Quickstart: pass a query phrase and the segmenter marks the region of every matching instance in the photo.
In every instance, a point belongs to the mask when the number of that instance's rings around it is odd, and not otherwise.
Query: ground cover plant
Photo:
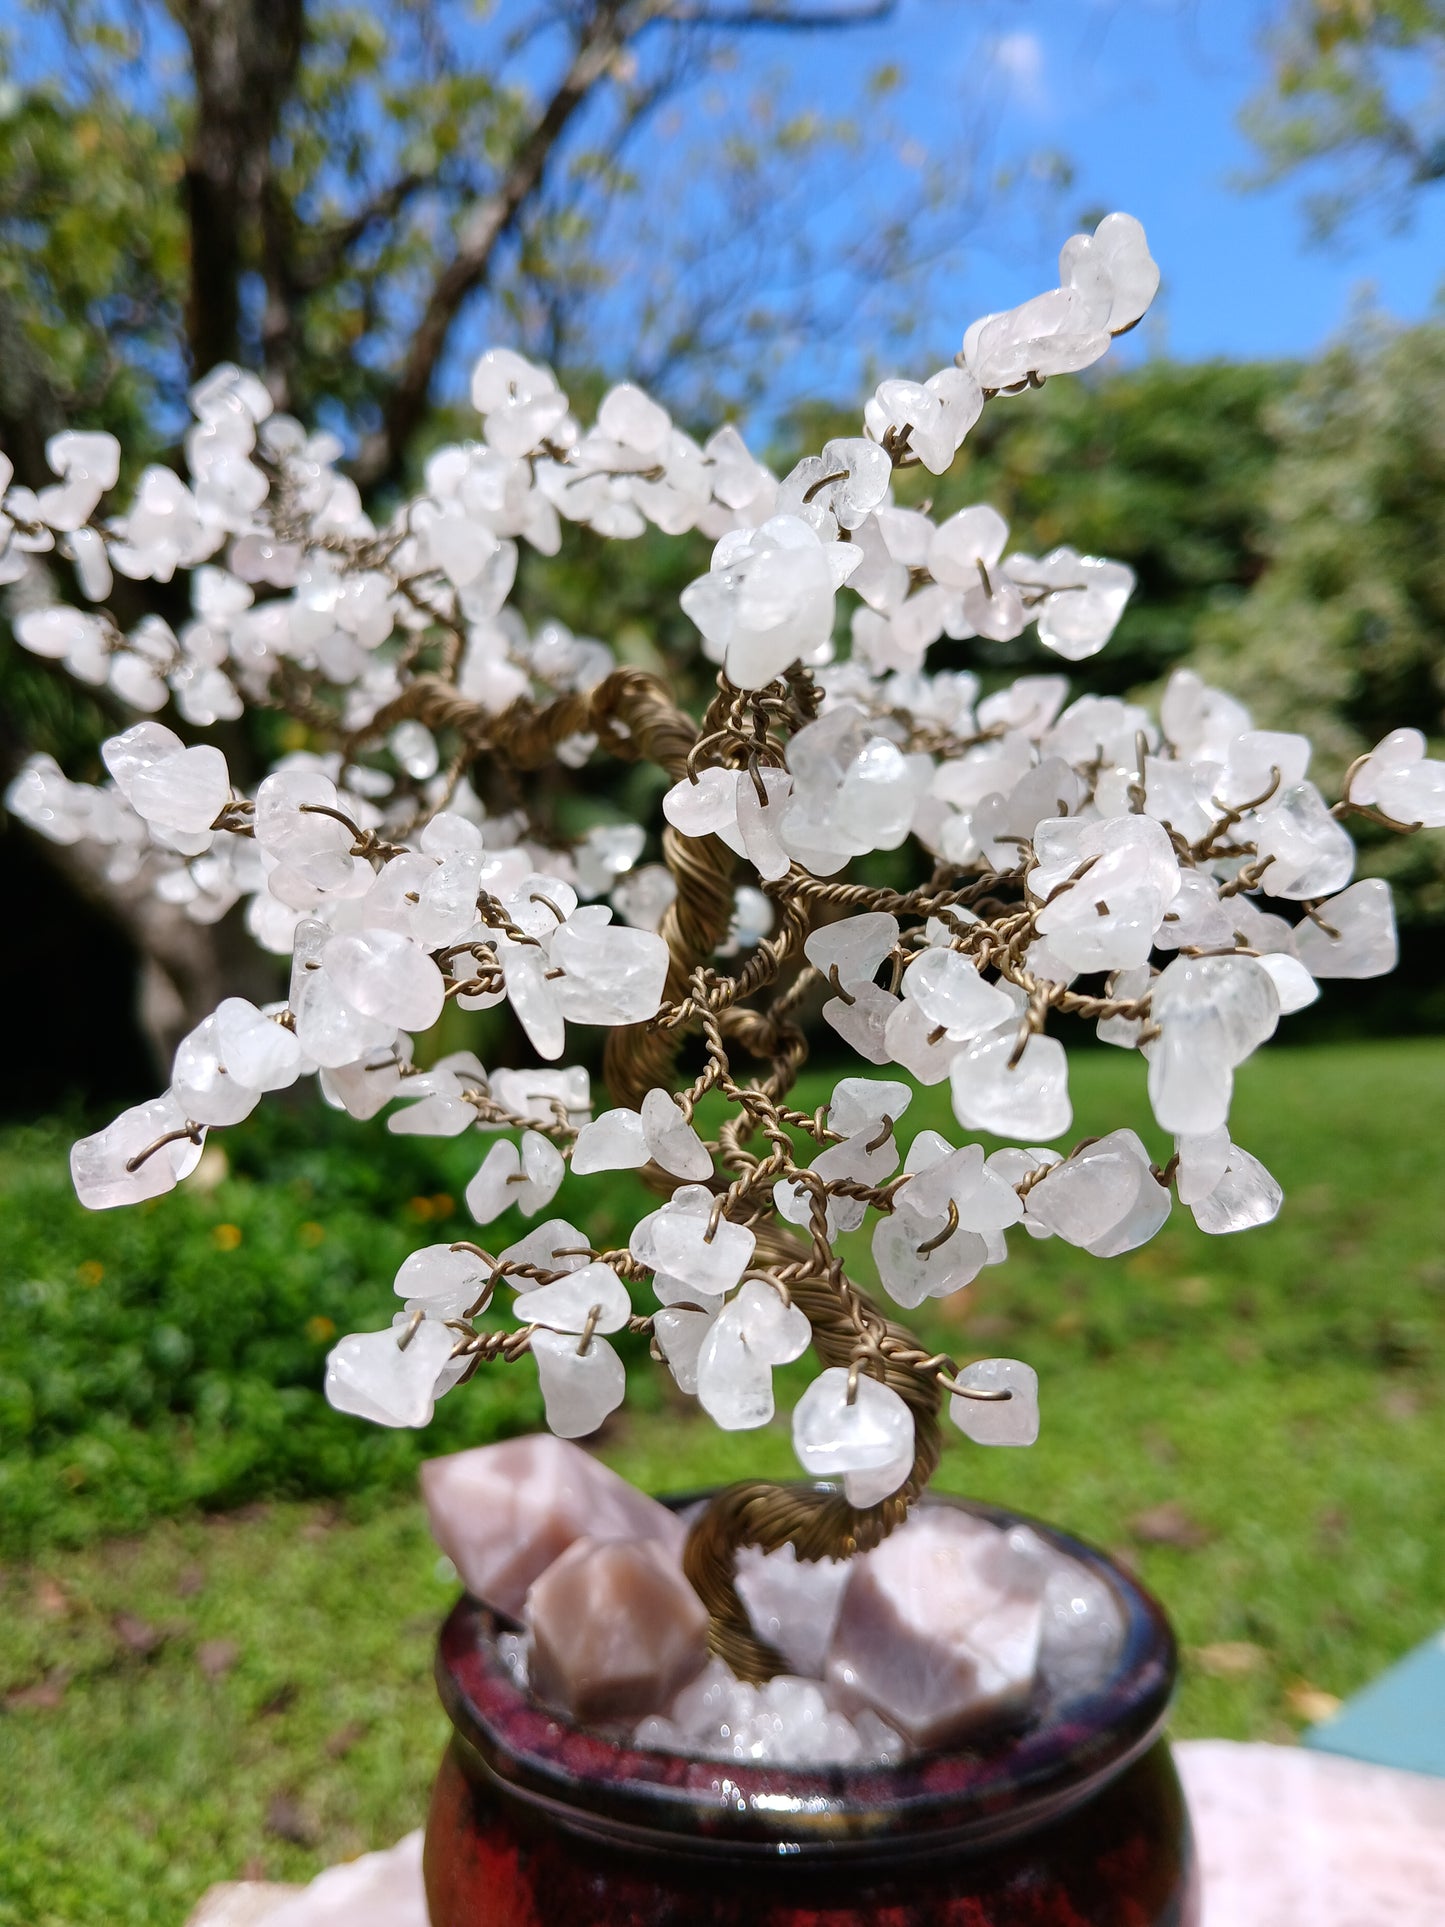
[[[414,1456],[536,1422],[541,1401],[523,1372],[475,1389],[456,1435],[364,1432],[325,1406],[318,1384],[325,1342],[304,1331],[312,1304],[290,1273],[327,1262],[332,1315],[380,1308],[373,1252],[417,1242],[420,1208],[455,1190],[452,1144],[416,1147],[410,1199],[367,1198],[369,1161],[307,1114],[287,1130],[284,1184],[257,1181],[282,1146],[232,1135],[232,1175],[135,1214],[84,1215],[64,1191],[64,1131],[9,1133],[0,1156],[0,1240],[24,1260],[6,1268],[0,1350],[6,1393],[4,1518],[28,1520],[4,1557],[0,1769],[8,1798],[0,1829],[0,1920],[7,1927],[172,1923],[208,1881],[250,1870],[294,1879],[419,1822],[445,1727],[428,1682],[434,1628],[456,1585],[438,1566],[410,1486]],[[1291,1208],[1250,1239],[1210,1240],[1178,1216],[1145,1251],[1088,1266],[1057,1243],[1023,1246],[1011,1268],[930,1309],[924,1332],[957,1350],[1021,1349],[1067,1382],[1031,1454],[947,1453],[939,1482],[1053,1516],[1126,1555],[1165,1599],[1186,1650],[1175,1732],[1284,1739],[1436,1628],[1445,1564],[1436,1526],[1444,1434],[1445,1287],[1431,1149],[1445,1126],[1445,1044],[1274,1049],[1240,1075],[1240,1128],[1270,1141]],[[103,1330],[63,1310],[98,1303],[97,1265],[115,1292],[156,1302],[180,1342],[203,1349],[208,1323],[248,1306],[215,1376],[239,1389],[225,1413],[181,1423],[159,1378],[124,1422],[99,1392],[21,1430],[14,1415],[48,1378],[144,1375]],[[598,1442],[608,1462],[653,1490],[788,1467],[787,1408],[803,1380],[781,1374],[780,1420],[720,1451],[713,1429],[635,1400]],[[1080,1061],[1075,1092],[1083,1131],[1115,1111],[1140,1073],[1137,1063],[1100,1051]],[[310,1243],[318,1188],[334,1203],[324,1242]],[[283,1414],[261,1395],[283,1360],[282,1382]],[[192,1496],[248,1506],[206,1514]],[[916,1128],[936,1121],[924,1093]],[[519,1408],[493,1403],[515,1386]]]

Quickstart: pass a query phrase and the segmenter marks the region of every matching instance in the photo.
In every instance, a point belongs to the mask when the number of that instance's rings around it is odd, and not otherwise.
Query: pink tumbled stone
[[[1040,1570],[1019,1559],[1000,1530],[963,1512],[941,1507],[921,1510],[876,1549],[854,1561],[829,1650],[825,1675],[844,1711],[869,1706],[919,1748],[938,1747],[995,1718],[1023,1709],[1032,1690],[1043,1623]]]
[[[421,1467],[421,1487],[434,1539],[453,1562],[468,1591],[496,1611],[517,1619],[533,1582],[579,1538],[656,1541],[677,1566],[686,1529],[674,1513],[632,1486],[579,1447],[549,1435],[523,1437],[430,1460]]]
[[[541,1699],[583,1721],[633,1720],[664,1707],[702,1668],[707,1658],[707,1614],[673,1556],[656,1540],[588,1540],[579,1540],[538,1579],[527,1599],[527,1616],[533,1637],[529,1685]]]

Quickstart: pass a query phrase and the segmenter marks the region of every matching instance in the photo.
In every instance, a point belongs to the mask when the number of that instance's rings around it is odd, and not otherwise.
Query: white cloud
[[[991,52],[994,65],[1006,79],[1017,98],[1033,107],[1043,106],[1045,98],[1044,77],[1044,50],[1039,37],[1031,32],[1020,30],[1001,35],[992,43]]]

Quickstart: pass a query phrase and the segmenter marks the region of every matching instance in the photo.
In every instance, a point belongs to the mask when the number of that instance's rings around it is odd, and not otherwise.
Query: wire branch
[[[622,0],[600,0],[587,15],[579,31],[564,76],[516,150],[496,188],[474,206],[462,224],[455,252],[435,278],[387,401],[381,428],[364,442],[354,471],[359,484],[371,487],[393,476],[425,411],[434,375],[456,317],[467,299],[487,281],[499,247],[545,179],[557,147],[576,114],[607,75],[632,34],[651,16],[640,12],[629,14]]]

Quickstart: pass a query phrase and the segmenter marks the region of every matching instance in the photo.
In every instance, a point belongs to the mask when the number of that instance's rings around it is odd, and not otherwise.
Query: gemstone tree
[[[339,444],[278,414],[255,378],[222,366],[193,389],[184,476],[146,468],[126,509],[102,510],[121,470],[110,436],[64,432],[48,444],[56,485],[3,495],[0,582],[31,577],[17,638],[143,715],[104,746],[111,782],[87,787],[36,757],[10,787],[9,807],[43,836],[104,846],[111,874],[213,920],[242,899],[257,943],[292,960],[289,997],[267,1010],[230,997],[179,1046],[170,1089],[74,1147],[75,1187],[92,1208],[156,1198],[193,1169],[206,1135],[308,1074],[334,1106],[410,1134],[496,1133],[465,1196],[483,1228],[513,1205],[542,1222],[504,1250],[466,1241],[420,1249],[400,1268],[392,1325],[341,1339],[326,1371],[332,1403],[384,1425],[418,1425],[475,1370],[534,1358],[552,1430],[589,1434],[624,1398],[624,1364],[610,1336],[630,1329],[722,1428],[757,1427],[773,1415],[773,1369],[812,1348],[820,1368],[793,1416],[799,1462],[843,1489],[732,1487],[692,1531],[686,1568],[710,1611],[713,1650],[754,1681],[783,1663],[751,1627],[733,1585],[738,1547],[792,1548],[806,1562],[880,1544],[935,1470],[942,1406],[976,1444],[1028,1445],[1038,1430],[1036,1378],[1022,1362],[931,1355],[846,1277],[834,1240],[869,1223],[882,1288],[902,1310],[959,1289],[1006,1256],[1010,1227],[1112,1258],[1152,1238],[1178,1201],[1211,1234],[1272,1219],[1281,1189],[1229,1132],[1233,1071],[1329,978],[1388,971],[1396,949],[1388,886],[1353,878],[1352,813],[1403,831],[1445,824],[1445,772],[1414,729],[1398,729],[1352,769],[1333,807],[1310,781],[1307,740],[1255,729],[1239,704],[1179,671],[1158,709],[1070,691],[1064,675],[1028,675],[983,694],[975,675],[928,668],[934,642],[1021,635],[1074,664],[1105,647],[1134,586],[1127,567],[1059,548],[1040,558],[1010,551],[1004,519],[980,504],[939,522],[892,499],[896,470],[947,471],[986,403],[1092,364],[1145,313],[1159,278],[1138,222],[1114,214],[1063,247],[1059,288],[971,327],[953,364],[923,381],[883,381],[856,436],[834,439],[778,481],[728,426],[700,445],[635,386],[614,387],[585,429],[548,370],[496,348],[473,371],[479,438],[435,451],[419,494],[376,525],[338,465]],[[700,720],[602,644],[549,622],[530,632],[509,602],[521,542],[551,556],[569,524],[624,541],[648,525],[713,537],[712,565],[682,595],[718,684]],[[1158,1166],[1129,1124],[1070,1150],[1068,1026],[1146,1057],[1148,1102],[1175,1150]],[[666,774],[662,824],[610,821],[564,849],[532,814],[553,769],[608,759],[650,763]],[[662,1198],[614,1251],[547,1211],[570,1164],[575,1177],[638,1169]],[[170,705],[191,732],[262,706],[295,716],[312,747],[282,757],[249,794],[216,748],[150,719]],[[471,1053],[413,1056],[447,1004],[478,1011],[506,1001],[541,1068],[488,1071]],[[881,1074],[844,1076],[816,1115],[788,1103],[807,1049],[793,1015],[817,984],[838,1043]],[[189,570],[192,617],[177,633],[155,614],[123,633],[107,608],[115,574],[164,584]],[[915,1085],[948,1081],[960,1132],[897,1138]],[[588,1072],[567,1063],[570,1026],[605,1026],[608,1108],[594,1117]],[[917,881],[892,890],[848,880],[852,860],[909,845]],[[928,1577],[916,1546],[879,1578],[911,1600]],[[704,1097],[721,1101],[713,1137],[697,1129]],[[66,565],[79,605],[55,600]]]

